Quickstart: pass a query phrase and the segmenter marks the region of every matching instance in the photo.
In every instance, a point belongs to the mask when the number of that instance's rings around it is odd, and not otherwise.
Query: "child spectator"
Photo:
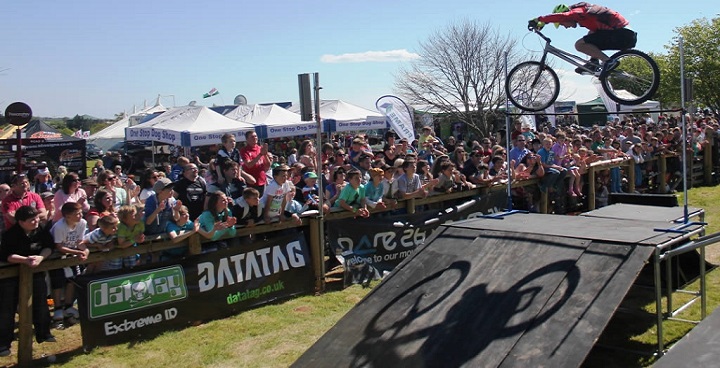
[[[303,176],[304,181],[305,185],[302,189],[302,193],[304,200],[304,210],[319,210],[319,197],[320,193],[318,183],[318,177],[316,173],[312,171],[307,171]],[[323,203],[323,210],[325,213],[329,212],[329,207],[327,203]]]
[[[178,211],[179,216],[177,220],[168,222],[166,232],[173,243],[178,243],[198,231],[199,227],[199,221],[193,222],[189,221],[189,209],[185,206],[181,206]],[[185,256],[188,250],[187,246],[163,250],[160,257],[160,261],[179,259]]]
[[[289,181],[287,175],[290,168],[286,165],[281,165],[273,169],[273,181],[267,185],[264,191],[264,195],[262,199],[263,207],[263,218],[266,225],[277,219],[281,222],[287,221],[287,217],[284,210],[287,206],[287,193],[294,193],[293,187]],[[291,216],[297,222],[301,221],[298,216]]]
[[[233,212],[236,216],[237,222],[238,225],[251,227],[255,225],[256,222],[262,220],[263,209],[261,204],[259,192],[254,188],[249,187],[244,189],[243,194],[240,198],[236,199],[234,209],[233,207]]]
[[[219,248],[227,248],[227,243],[223,241],[218,241],[220,238],[234,236],[236,232],[234,225],[236,224],[236,218],[232,217],[232,213],[228,207],[228,200],[225,194],[221,192],[215,192],[210,194],[206,209],[197,219],[200,225],[198,231],[202,236],[214,242],[203,244],[203,253],[217,250]]]
[[[351,169],[347,175],[348,184],[343,189],[336,203],[335,207],[344,209],[355,214],[355,215],[367,218],[370,214],[367,208],[365,193],[365,189],[361,184],[361,175],[359,170],[355,169]]]
[[[98,219],[98,227],[94,230],[86,234],[81,244],[89,248],[95,248],[103,252],[107,252],[111,250],[115,244],[117,235],[119,219],[115,216],[106,216]],[[122,259],[113,259],[105,262],[97,262],[89,264],[86,271],[89,274],[107,270],[115,270],[122,269]]]
[[[118,212],[118,218],[120,222],[117,228],[117,247],[123,249],[134,246],[145,241],[144,231],[146,226],[142,220],[143,214],[142,207],[131,205],[121,206]],[[121,268],[132,268],[138,264],[139,255],[130,255],[114,261],[121,264]]]
[[[174,212],[183,204],[179,201],[177,201],[172,197],[174,184],[167,178],[159,178],[153,186],[153,194],[147,198],[144,210],[145,235],[155,235],[165,233],[168,222],[172,219],[178,219]]]
[[[24,264],[33,268],[37,267],[43,260],[51,255],[53,245],[52,240],[47,230],[39,230],[39,211],[30,206],[22,206],[15,211],[16,223],[5,232],[0,250],[0,260],[14,264]],[[11,344],[14,339],[15,319],[19,297],[19,281],[17,277],[0,279],[0,357],[9,356]],[[36,340],[39,343],[46,342],[56,342],[50,331],[50,320],[47,299],[47,292],[44,272],[39,272],[33,273],[32,316]]]
[[[85,261],[89,255],[89,251],[82,241],[88,223],[82,217],[82,206],[75,202],[66,202],[61,209],[63,218],[52,226],[51,231],[54,241],[56,249],[61,253],[72,256],[76,256]],[[55,310],[53,316],[53,320],[60,322],[64,319],[79,318],[79,312],[73,306],[75,295],[74,293],[75,289],[72,279],[76,276],[82,274],[83,268],[78,265],[76,266],[50,271],[51,285],[53,292]],[[62,290],[64,286],[65,292],[64,305],[62,299]]]
[[[371,179],[365,186],[366,202],[370,208],[375,208],[382,209],[386,208],[385,204],[383,201],[384,186],[385,184],[383,179],[384,173],[383,169],[377,168],[371,168],[369,171]]]

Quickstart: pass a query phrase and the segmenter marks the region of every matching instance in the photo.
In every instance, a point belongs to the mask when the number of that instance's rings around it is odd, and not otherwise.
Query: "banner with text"
[[[126,272],[82,276],[77,278],[83,345],[88,348],[96,346],[116,344],[155,336],[166,331],[186,327],[197,321],[203,321],[226,317],[250,308],[295,295],[310,293],[314,288],[311,260],[304,233],[299,233],[265,241],[260,241],[215,252],[187,257],[175,262],[166,262],[138,267]]]
[[[411,215],[405,214],[363,219],[345,219],[328,222],[328,240],[333,246],[336,254],[340,254],[344,260],[346,283],[361,283],[380,276],[385,272],[393,269],[427,239],[440,224],[502,211],[506,205],[507,198],[504,192],[496,192],[456,205],[443,204],[443,209],[422,211]]]

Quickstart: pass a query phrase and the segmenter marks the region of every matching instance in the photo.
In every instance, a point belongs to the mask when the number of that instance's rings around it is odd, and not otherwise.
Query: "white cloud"
[[[347,63],[370,62],[392,62],[412,60],[421,58],[418,54],[409,52],[405,49],[398,49],[400,50],[377,51],[369,51],[358,53],[350,53],[335,55],[326,54],[321,56],[321,62],[328,63]]]

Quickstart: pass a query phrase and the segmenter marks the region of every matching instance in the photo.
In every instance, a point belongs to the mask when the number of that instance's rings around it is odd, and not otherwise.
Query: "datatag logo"
[[[89,318],[94,319],[125,312],[138,310],[187,298],[188,293],[183,270],[181,266],[174,266],[158,269],[94,281],[88,284],[90,302],[89,311]]]

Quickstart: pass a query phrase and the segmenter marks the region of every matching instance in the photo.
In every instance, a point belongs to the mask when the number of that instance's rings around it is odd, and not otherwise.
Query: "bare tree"
[[[475,130],[482,136],[489,136],[495,129],[492,123],[498,120],[498,108],[505,104],[504,82],[505,78],[505,55],[508,54],[508,65],[516,65],[516,41],[509,36],[502,36],[488,24],[481,24],[465,20],[458,23],[452,23],[446,28],[435,33],[426,41],[420,44],[420,59],[401,71],[395,82],[395,86],[400,94],[413,104],[429,105],[434,110],[441,112],[454,121],[462,121]]]

